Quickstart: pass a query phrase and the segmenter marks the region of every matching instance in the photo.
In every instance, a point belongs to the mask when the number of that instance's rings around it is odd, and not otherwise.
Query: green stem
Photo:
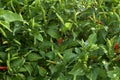
[[[76,80],[76,76],[77,77],[75,74],[73,80]]]

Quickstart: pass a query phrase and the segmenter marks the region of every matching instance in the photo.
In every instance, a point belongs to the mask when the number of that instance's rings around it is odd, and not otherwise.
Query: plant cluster
[[[120,0],[0,0],[0,79],[3,80],[120,80],[120,40]]]

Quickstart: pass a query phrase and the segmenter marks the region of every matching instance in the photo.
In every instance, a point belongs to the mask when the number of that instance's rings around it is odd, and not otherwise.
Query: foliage
[[[120,78],[120,71],[119,73],[120,67],[120,51],[119,47],[120,41],[120,1],[118,0],[0,0],[0,67],[0,79],[3,80],[119,80]],[[116,43],[115,48],[113,47]]]

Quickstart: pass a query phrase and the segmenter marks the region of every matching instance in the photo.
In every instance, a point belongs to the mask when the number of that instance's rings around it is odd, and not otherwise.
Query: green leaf
[[[64,59],[63,57],[64,62],[69,62],[73,57],[74,59],[76,55],[73,53],[72,54],[72,49],[68,49],[63,52],[63,55]]]
[[[17,59],[13,61],[12,62],[11,67],[15,68],[19,68],[25,63],[25,59],[24,58],[21,58]]]
[[[41,56],[35,53],[30,53],[27,57],[26,59],[30,61],[36,61],[42,58]]]
[[[23,18],[19,15],[8,10],[4,10],[0,9],[0,18],[1,18],[8,22],[21,21],[23,21]]]
[[[85,73],[84,68],[86,67],[82,64],[84,63],[77,62],[74,66],[73,69],[68,73],[74,76],[81,75],[79,76],[83,76]]]
[[[31,76],[28,76],[26,80],[35,80],[35,78]]]
[[[51,52],[46,53],[46,57],[48,57],[50,59],[54,59],[55,58],[55,54],[51,51]]]
[[[11,76],[7,75],[5,75],[5,80],[12,80]]]
[[[98,34],[94,33],[89,36],[87,42],[88,40],[88,44],[92,44],[96,42],[97,40],[97,35]]]
[[[38,41],[43,41],[43,37],[42,36],[40,33],[35,33],[34,35],[35,39],[40,40]]]
[[[49,68],[51,72],[51,74],[60,73],[64,68],[64,65],[62,64],[58,64],[54,66],[54,65],[49,66]],[[55,74],[57,75],[59,74]]]
[[[38,46],[42,49],[46,49],[52,47],[50,46],[54,44],[53,43],[49,41],[43,41],[41,44],[41,46]]]
[[[107,44],[109,48],[112,48],[112,41],[107,38]]]
[[[56,39],[59,38],[59,35],[57,30],[53,29],[48,29],[47,33],[48,33],[51,37]]]
[[[120,78],[120,71],[119,73],[120,69],[119,67],[114,67],[114,70],[108,71],[107,73],[109,78],[111,78],[111,80],[119,80]]]
[[[38,66],[39,73],[41,76],[45,76],[47,72],[45,68]]]
[[[16,77],[16,80],[26,80],[26,78],[24,74],[20,73],[18,73]]]
[[[8,55],[4,52],[0,52],[0,57],[2,60],[6,60],[7,56]]]
[[[58,80],[67,80],[65,75],[62,73],[61,73],[57,79]]]
[[[96,44],[92,44],[90,48],[90,51],[93,51],[99,49],[98,45]]]
[[[29,74],[30,76],[32,74],[33,70],[33,69],[30,63],[26,64],[24,66],[26,70]]]
[[[22,66],[19,70],[19,72],[27,72],[27,70],[23,67]]]
[[[93,68],[95,69],[91,69],[90,72],[85,76],[87,76],[89,80],[97,80],[98,72],[99,72],[97,68]]]

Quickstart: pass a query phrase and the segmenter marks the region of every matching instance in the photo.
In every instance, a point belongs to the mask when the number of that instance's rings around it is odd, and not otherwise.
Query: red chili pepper
[[[61,45],[63,41],[64,40],[60,37],[57,41],[58,45]]]
[[[119,43],[117,41],[114,46],[114,50],[119,48]]]
[[[7,66],[0,66],[0,70],[7,70]]]

